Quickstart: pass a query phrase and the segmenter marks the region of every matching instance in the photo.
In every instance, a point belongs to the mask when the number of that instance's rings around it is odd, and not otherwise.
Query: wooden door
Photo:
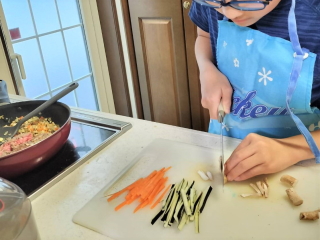
[[[190,101],[185,46],[183,24],[183,11],[180,0],[163,0],[159,1],[141,0],[128,0],[128,6],[130,14],[131,24],[139,79],[143,110],[145,119],[172,125],[191,128],[191,124]]]
[[[159,1],[149,0],[121,0],[126,38],[129,51],[131,75],[135,95],[134,99],[138,118],[199,130],[207,131],[209,119],[208,111],[201,106],[201,99],[199,73],[194,52],[194,47],[196,36],[196,26],[190,21],[188,14],[192,0],[163,0]],[[117,114],[131,116],[130,98],[127,89],[127,77],[124,71],[125,67],[121,40],[115,0],[97,0],[98,9],[104,38],[107,58]]]
[[[204,109],[201,104],[201,89],[199,77],[199,70],[197,64],[194,50],[195,46],[195,42],[197,35],[197,28],[195,24],[191,21],[188,15],[191,5],[192,0],[181,0],[181,6],[183,6],[183,18],[184,22],[183,26],[185,39],[186,53],[187,67],[188,79],[190,98],[190,104],[192,125],[192,129],[198,130],[207,131],[210,118],[208,109]]]

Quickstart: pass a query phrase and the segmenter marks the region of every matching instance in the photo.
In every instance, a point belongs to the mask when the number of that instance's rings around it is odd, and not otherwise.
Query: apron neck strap
[[[320,163],[320,152],[318,147],[309,131],[299,118],[293,113],[289,105],[297,83],[302,67],[305,56],[309,51],[306,49],[302,49],[299,40],[297,30],[296,20],[295,13],[295,5],[296,1],[292,0],[292,2],[288,16],[288,28],[290,40],[292,44],[293,51],[295,52],[291,74],[286,96],[286,105],[291,117],[304,137],[308,144],[315,157],[316,163]]]
[[[295,13],[295,5],[296,1],[294,0],[292,0],[292,2],[289,13],[288,18],[288,28],[290,40],[292,44],[293,48],[297,55],[302,55],[304,54],[299,41],[297,30],[296,20]]]
[[[295,123],[297,127],[305,138],[309,145],[311,150],[315,156],[316,163],[320,163],[320,152],[312,136],[308,130],[302,122],[292,111],[290,107],[290,102],[293,94],[295,90],[296,86],[302,67],[305,56],[309,51],[301,47],[299,40],[297,31],[297,27],[295,13],[295,8],[296,0],[292,0],[292,3],[289,11],[288,18],[288,30],[290,39],[294,53],[293,58],[293,64],[291,73],[290,80],[286,95],[286,106],[290,115],[292,119]],[[228,20],[228,18],[224,16],[223,20]]]

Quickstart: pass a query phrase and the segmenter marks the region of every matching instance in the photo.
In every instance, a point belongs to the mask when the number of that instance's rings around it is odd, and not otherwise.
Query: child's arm
[[[215,66],[212,62],[213,59],[209,33],[206,32],[198,28],[197,32],[198,34],[195,45],[195,51],[197,62],[199,67],[200,75],[201,88],[202,98],[201,102],[203,107],[208,109],[210,114],[210,119],[217,119],[218,106],[221,99],[225,112],[228,113],[230,112],[231,98],[233,90],[228,80]]]
[[[300,161],[315,158],[307,143],[303,135],[299,135],[292,137],[281,139],[274,139],[261,136],[257,134],[249,134],[239,145],[232,154],[226,163],[225,170],[225,174],[227,175],[228,181],[240,181],[262,174],[274,173],[283,170]],[[317,145],[320,146],[320,129],[311,133]]]

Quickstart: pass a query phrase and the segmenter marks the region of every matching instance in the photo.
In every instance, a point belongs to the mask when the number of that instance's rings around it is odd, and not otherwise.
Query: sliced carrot
[[[123,206],[127,205],[127,202],[125,201],[123,202],[117,206],[116,206],[115,210],[117,211],[123,207]]]
[[[132,202],[138,198],[140,197],[138,196],[134,196],[130,199],[129,199],[126,201],[128,205],[132,203]]]
[[[154,186],[158,184],[158,183],[163,177],[165,173],[165,172],[161,171],[163,172],[158,172],[156,176],[151,180],[150,181],[146,187],[145,188],[142,194],[141,195],[142,198],[146,198],[152,191],[154,188]]]
[[[130,204],[134,201],[138,199],[140,203],[134,210],[135,213],[140,209],[152,203],[159,193],[165,188],[165,184],[169,177],[164,177],[165,173],[172,167],[164,168],[159,170],[155,170],[148,175],[144,178],[141,178],[124,188],[119,191],[114,193],[108,198],[108,202],[109,202],[118,197],[123,193],[128,192],[126,196],[124,201],[115,207],[116,212],[117,211],[126,205]],[[152,205],[151,209],[155,206],[157,202],[160,202],[160,198]],[[169,188],[168,185],[167,189],[161,194],[162,198]]]
[[[121,195],[123,193],[127,191],[127,190],[131,190],[134,186],[140,183],[143,179],[141,178],[139,179],[130,185],[121,190],[117,192],[112,194],[111,197],[109,197],[107,201],[109,202]]]
[[[154,187],[150,194],[149,194],[145,197],[149,199],[154,197],[157,196],[160,191],[159,190],[163,184],[163,187],[168,179],[168,177],[161,179]],[[143,196],[140,197],[143,198]]]
[[[161,179],[154,188],[158,190],[156,190],[155,190],[147,197],[149,198],[153,197],[155,194],[157,197],[157,193],[158,195],[161,191],[159,189],[162,187],[160,186],[164,186],[168,180],[168,177],[164,177],[166,178]]]
[[[132,202],[138,198],[138,196],[134,197],[130,199],[126,200],[117,206],[116,206],[115,210],[117,211],[123,207],[123,206],[131,204]]]
[[[136,186],[132,189],[130,191],[126,197],[126,199],[129,198],[133,197],[131,196],[139,195],[144,187],[146,182],[146,181],[144,178],[139,184],[135,185]]]
[[[151,204],[154,199],[162,190],[165,186],[164,184],[168,179],[168,177],[162,179],[157,186],[154,187],[154,189],[150,195],[145,199],[140,198],[140,203],[136,208],[134,211],[134,213],[148,205]]]
[[[148,200],[146,200],[142,202],[135,208],[134,213],[138,211],[140,209],[144,207],[148,204]]]
[[[156,170],[153,171],[153,172],[148,175],[145,179],[145,180],[149,180],[150,179],[155,175],[156,175],[158,171]]]
[[[160,192],[165,188],[165,184],[163,183],[157,187],[156,191],[155,191],[147,198],[149,203],[147,204],[152,204],[153,201]]]
[[[126,187],[125,189],[123,189],[113,194],[111,194],[113,195],[106,200],[109,202],[121,195],[123,193],[127,191]]]
[[[136,185],[134,189],[132,189],[128,195],[129,198],[133,195],[139,194],[140,196],[143,192],[147,191],[145,190],[150,183],[151,181],[152,183],[157,176],[158,172],[156,171],[155,171],[146,178],[144,179],[143,180],[139,185]]]
[[[140,182],[139,184],[135,185],[135,186],[132,190],[128,195],[129,199],[132,195],[138,194],[141,190],[142,189],[145,187],[146,183],[148,183],[148,181],[154,177],[157,173],[156,169],[155,171],[154,171]]]
[[[151,207],[152,210],[156,205],[160,203],[164,196],[168,191],[171,187],[171,183],[170,185],[168,185],[166,189],[164,191],[154,203]]]

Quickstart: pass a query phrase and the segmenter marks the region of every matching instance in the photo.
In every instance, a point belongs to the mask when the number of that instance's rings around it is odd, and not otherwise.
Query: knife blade
[[[224,182],[225,184],[224,177],[225,179],[224,172],[224,154],[223,137],[223,123],[225,115],[225,111],[224,110],[221,101],[218,108],[218,121],[221,125],[220,130],[220,145],[221,149],[220,162],[220,167],[222,178],[223,186],[224,188]]]

